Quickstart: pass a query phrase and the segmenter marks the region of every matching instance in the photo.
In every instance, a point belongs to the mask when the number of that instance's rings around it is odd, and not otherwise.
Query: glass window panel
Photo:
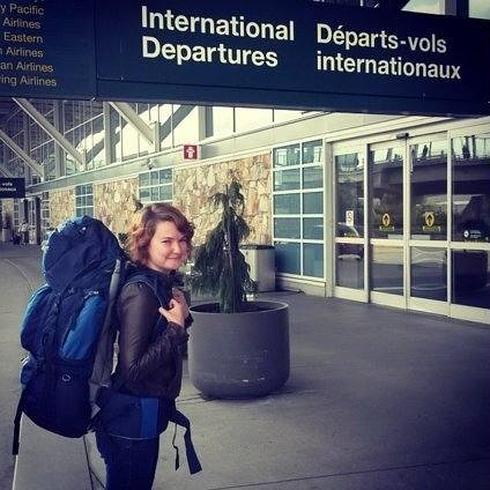
[[[235,107],[235,116],[236,132],[242,132],[264,126],[272,123],[272,109],[265,109],[247,108]]]
[[[160,200],[164,201],[168,201],[172,200],[172,186],[170,185],[160,186]]]
[[[324,265],[323,256],[323,244],[303,244],[303,274],[307,276],[319,277],[323,277],[323,269]]]
[[[152,171],[150,175],[150,185],[154,186],[159,184],[159,172],[157,171]]]
[[[452,140],[452,145],[453,211],[453,225],[452,234],[453,240],[463,241],[490,242],[490,133],[460,137]]]
[[[143,188],[145,189],[140,189],[140,200],[142,201],[146,201],[150,199],[150,190],[147,188]]]
[[[160,197],[159,188],[157,187],[152,187],[154,188],[150,188],[150,200],[155,202],[159,201]]]
[[[323,240],[324,236],[324,231],[323,218],[304,218],[303,221],[303,239],[312,239]]]
[[[353,289],[364,289],[364,250],[363,245],[336,243],[336,285]]]
[[[370,184],[371,188],[371,202],[370,231],[373,238],[403,239],[403,148],[398,146],[372,148],[369,153]]]
[[[286,194],[284,195],[274,195],[274,214],[300,214],[300,194]]]
[[[452,252],[452,303],[468,306],[490,309],[490,252],[486,251],[468,250],[456,250]]]
[[[82,198],[80,197],[76,197],[76,207],[80,207],[82,204]]]
[[[447,300],[447,254],[446,250],[423,247],[411,247],[411,296],[416,297],[445,301]]]
[[[314,163],[321,162],[323,157],[322,153],[323,149],[322,140],[318,140],[316,141],[308,142],[303,144],[303,164]]]
[[[410,0],[403,8],[404,11],[409,11],[422,13],[437,14],[441,14],[441,0]]]
[[[315,192],[313,193],[307,193],[303,194],[303,214],[323,214],[323,192]]]
[[[213,106],[212,110],[213,126],[213,136],[217,137],[231,135],[234,130],[234,112],[232,107],[219,107]]]
[[[469,17],[479,18],[486,19],[490,19],[490,3],[486,0],[469,0]]]
[[[301,274],[300,265],[300,243],[275,242],[275,251],[276,265],[278,272],[296,274]]]
[[[294,144],[282,148],[278,148],[274,149],[273,154],[273,167],[281,167],[300,164],[300,144]]]
[[[150,175],[147,171],[146,173],[140,174],[139,177],[139,185],[140,187],[144,187],[150,185]]]
[[[194,143],[199,141],[199,123],[198,110],[197,106],[185,105],[180,106],[174,105],[173,125],[174,127],[174,145],[176,146],[182,144]]]
[[[364,220],[364,174],[364,164],[363,160],[358,153],[349,153],[351,154],[338,155],[335,157],[336,171],[336,222],[338,225],[343,224],[356,227],[359,231],[361,237],[363,233],[362,224]]]
[[[161,145],[162,149],[165,148],[172,147],[173,136],[172,129],[173,122],[172,111],[172,104],[160,104],[159,107],[159,115],[160,131]]]
[[[86,205],[89,206],[93,206],[93,195],[89,195],[88,197],[87,195],[86,201]]]
[[[318,165],[313,167],[307,167],[303,169],[303,189],[318,188],[323,188],[323,181],[322,166]]]
[[[121,119],[122,129],[122,155],[123,159],[129,159],[137,156],[139,148],[138,137],[138,132],[129,124],[125,121]]]
[[[372,246],[372,253],[371,278],[371,286],[372,290],[397,295],[403,295],[403,251],[401,247]]]
[[[274,236],[277,238],[300,238],[300,218],[274,218]]]
[[[160,184],[171,184],[172,182],[172,170],[170,169],[163,169],[165,170],[160,170],[159,174],[160,176],[160,180],[159,178]]]
[[[300,188],[300,169],[294,169],[292,170],[278,170],[274,171],[274,190],[278,191],[287,190],[294,190]]]
[[[411,238],[440,239],[446,239],[447,233],[447,144],[445,140],[439,141],[430,141],[410,146],[411,164]]]

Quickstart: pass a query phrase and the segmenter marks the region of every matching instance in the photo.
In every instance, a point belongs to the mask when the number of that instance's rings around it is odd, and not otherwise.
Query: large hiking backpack
[[[117,381],[113,387],[111,377],[113,369],[114,345],[118,324],[112,320],[114,305],[121,287],[129,282],[143,282],[151,289],[162,306],[167,305],[170,298],[164,298],[153,281],[137,270],[132,274],[128,272],[128,261],[115,236],[100,220],[85,216],[66,222],[50,235],[43,257],[43,272],[46,283],[34,293],[28,303],[21,326],[21,345],[29,354],[22,362],[21,381],[23,388],[17,409],[14,426],[13,455],[18,454],[21,416],[25,414],[38,426],[63,436],[75,438],[83,436],[93,427],[94,415],[101,408],[101,415],[116,410],[126,411],[127,400],[120,401],[107,395],[116,395],[121,386]],[[156,437],[161,429],[170,421],[185,428],[184,440],[190,473],[200,472],[201,467],[191,439],[190,422],[175,406],[174,400],[163,400],[133,396],[129,403],[134,410],[125,420],[132,429],[136,438]],[[101,399],[111,400],[106,406],[100,403]],[[174,445],[177,452],[176,469],[179,465],[178,448]],[[149,436],[149,427],[155,429]]]
[[[92,415],[92,407],[98,385],[105,381],[109,383],[112,369],[113,346],[116,332],[112,319],[112,310],[125,270],[125,256],[115,236],[98,220],[86,216],[68,221],[50,235],[43,257],[43,272],[46,283],[33,294],[27,306],[21,326],[21,345],[29,353],[22,363],[21,380],[23,388],[16,415],[13,453],[17,455],[20,417],[23,412],[34,422],[41,427],[66,437],[80,437],[88,431]]]

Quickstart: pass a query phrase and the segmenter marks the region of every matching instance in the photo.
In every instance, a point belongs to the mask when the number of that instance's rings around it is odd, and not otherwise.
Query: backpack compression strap
[[[190,473],[193,474],[200,472],[202,469],[200,462],[194,447],[191,436],[190,420],[181,412],[175,409],[172,413],[169,419],[170,421],[175,423],[175,429],[172,441],[172,445],[176,451],[175,469],[178,469],[180,465],[179,450],[175,443],[177,425],[185,428],[186,430],[184,435],[184,439],[186,451],[187,461]]]
[[[22,391],[17,407],[14,422],[14,433],[13,438],[12,455],[17,456],[19,452],[20,430],[20,425],[23,409],[23,401],[24,391]]]

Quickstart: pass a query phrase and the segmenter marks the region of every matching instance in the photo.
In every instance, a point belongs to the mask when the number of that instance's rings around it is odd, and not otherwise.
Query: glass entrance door
[[[490,323],[490,127],[487,123],[479,126],[458,128],[405,139],[363,144],[336,144],[333,150],[335,177],[334,201],[335,215],[335,296]]]
[[[404,235],[406,216],[404,210],[404,203],[406,199],[404,187],[404,167],[406,148],[405,141],[396,141],[385,143],[370,144],[368,152],[369,198],[369,210],[368,219],[370,260],[368,281],[371,301],[392,306],[405,307],[406,303],[405,271],[406,255]]]
[[[408,260],[409,273],[407,279],[408,305],[410,309],[414,309],[444,314],[448,314],[448,290],[447,286],[448,266],[448,226],[448,164],[448,146],[447,133],[443,132],[408,140],[408,167],[407,171],[409,227],[408,233],[409,237]]]
[[[365,209],[366,145],[337,144],[334,149],[335,197],[334,201],[335,235],[335,296],[362,301],[367,301],[365,276],[366,276],[365,230],[366,216]]]

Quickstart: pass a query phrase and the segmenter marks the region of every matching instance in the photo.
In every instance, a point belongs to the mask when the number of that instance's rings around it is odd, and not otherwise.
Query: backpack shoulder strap
[[[164,306],[165,304],[164,300],[157,288],[156,282],[149,277],[143,272],[139,272],[135,274],[132,274],[129,278],[125,283],[125,285],[129,284],[142,283],[148,286],[158,300],[161,306]]]

